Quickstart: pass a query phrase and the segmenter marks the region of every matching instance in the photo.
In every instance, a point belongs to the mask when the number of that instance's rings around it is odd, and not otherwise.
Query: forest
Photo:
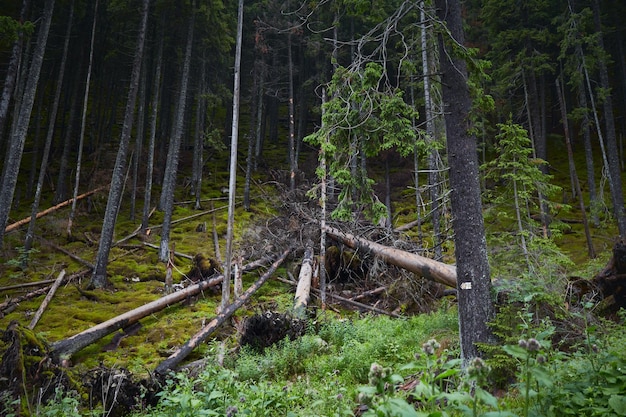
[[[626,416],[626,313],[626,207],[624,202],[626,110],[625,2],[602,0],[16,0],[0,4],[0,166],[0,416],[487,416]]]

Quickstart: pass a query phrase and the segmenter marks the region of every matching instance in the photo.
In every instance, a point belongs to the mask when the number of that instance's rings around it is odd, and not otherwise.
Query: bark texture
[[[479,167],[476,138],[468,134],[468,114],[471,104],[467,79],[467,70],[465,61],[451,54],[451,50],[447,50],[443,36],[440,40],[441,53],[442,91],[446,113],[447,147],[450,172],[452,223],[455,235],[455,246],[461,351],[461,356],[466,365],[471,358],[481,355],[476,346],[477,341],[485,343],[492,341],[492,335],[487,323],[495,316],[491,295],[491,285],[481,201],[479,175]],[[446,23],[454,42],[463,45],[464,39],[460,0],[436,0],[439,18]]]

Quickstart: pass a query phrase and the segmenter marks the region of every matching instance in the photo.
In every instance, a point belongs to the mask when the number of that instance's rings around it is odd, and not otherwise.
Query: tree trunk
[[[17,126],[16,135],[12,137],[9,146],[8,157],[5,161],[0,192],[0,249],[3,244],[5,227],[7,223],[12,204],[20,166],[31,114],[44,56],[54,8],[54,0],[47,0],[37,38],[37,44],[34,51],[27,82],[19,112]]]
[[[569,131],[569,123],[567,117],[567,111],[565,101],[564,87],[562,88],[558,77],[556,80],[556,86],[559,102],[564,130],[565,139],[568,156],[568,160],[570,175],[575,188],[575,193],[577,194],[583,223],[588,250],[588,254],[591,259],[595,259],[596,255],[591,236],[583,197],[579,181],[576,170],[574,156],[571,143]]]
[[[612,102],[611,89],[605,58],[601,56],[597,62],[599,68],[600,80],[600,86],[603,91],[603,113],[606,131],[606,144],[609,167],[609,174],[612,179],[613,188],[611,190],[614,214],[616,218],[619,232],[621,238],[626,240],[626,211],[624,205],[624,201],[621,174],[619,156],[617,144]],[[599,48],[603,51],[605,50],[601,25],[599,0],[592,1],[595,29],[598,35],[597,39]]]
[[[444,40],[440,37],[442,84],[443,101],[447,106],[446,122],[448,157],[450,172],[452,223],[455,234],[455,253],[456,261],[461,353],[462,361],[467,365],[470,359],[481,355],[476,343],[489,343],[494,339],[488,324],[494,317],[494,309],[491,296],[491,283],[482,211],[476,138],[468,134],[468,114],[471,104],[467,80],[466,62],[452,55],[450,50],[445,50]],[[446,23],[454,42],[465,45],[460,0],[437,0],[438,14]]]
[[[52,344],[51,356],[57,364],[70,359],[72,355],[109,334],[137,322],[142,318],[159,311],[199,293],[210,287],[218,284],[222,282],[223,276],[219,276],[209,280],[200,282],[184,289],[163,297],[101,323],[71,337]]]
[[[68,21],[59,71],[55,94],[49,116],[49,124],[46,138],[34,197],[31,209],[31,216],[29,226],[26,234],[24,246],[26,253],[31,249],[34,235],[35,221],[39,207],[43,185],[45,178],[52,141],[54,134],[56,119],[61,95],[68,52],[74,13],[74,2],[72,0]]]
[[[200,78],[198,84],[198,91],[196,99],[196,118],[194,144],[193,167],[192,177],[194,197],[195,197],[194,209],[198,210],[202,209],[201,204],[201,191],[204,161],[203,157],[204,147],[204,135],[205,125],[206,103],[206,57],[203,56],[201,64]]]
[[[294,81],[292,51],[292,37],[291,30],[288,34],[288,61],[289,83],[289,96],[288,100],[289,122],[289,151],[290,173],[290,191],[295,191],[295,178],[298,167],[296,156],[295,137],[294,92],[293,83]]]
[[[237,162],[237,156],[240,101],[240,79],[243,23],[243,0],[239,0],[238,9],[238,17],[236,47],[234,77],[231,138],[230,161],[229,184],[227,233],[226,242],[225,267],[225,273],[226,281],[222,286],[222,297],[220,311],[225,312],[230,300],[230,279],[232,256],[232,246],[234,223],[235,200],[236,188]]]
[[[156,59],[156,68],[153,81],[151,107],[150,126],[150,133],[147,158],[144,200],[141,228],[141,233],[145,234],[147,230],[150,216],[151,206],[151,200],[155,150],[155,142],[157,127],[157,118],[158,114],[161,85],[161,77],[163,46],[163,33],[159,34],[159,46]]]
[[[457,268],[453,266],[398,249],[386,246],[342,232],[336,229],[326,226],[323,230],[332,238],[356,250],[362,250],[380,257],[384,261],[402,268],[419,275],[427,279],[452,287],[457,287]]]
[[[136,206],[137,190],[139,179],[139,172],[140,160],[143,160],[143,144],[144,138],[145,116],[146,108],[145,104],[146,100],[146,86],[147,70],[146,66],[142,64],[142,72],[139,93],[139,101],[137,109],[137,122],[135,146],[135,151],[132,160],[133,164],[132,183],[130,207],[130,220],[134,221],[136,217]]]
[[[22,59],[22,55],[24,36],[24,32],[19,30],[18,37],[13,44],[11,51],[11,56],[7,68],[2,93],[0,97],[0,142],[4,142],[4,135],[6,122],[8,115],[11,99],[14,93],[19,71],[20,63]],[[23,0],[20,15],[20,21],[22,22],[26,21],[26,15],[30,2],[29,0]]]
[[[89,99],[90,84],[93,60],[94,40],[95,40],[97,20],[98,10],[98,0],[96,0],[94,8],[94,18],[92,28],[90,48],[89,59],[85,88],[83,106],[83,111],[81,119],[81,129],[80,133],[75,177],[75,181],[73,193],[73,201],[69,217],[66,234],[69,238],[71,235],[71,230],[76,209],[76,205],[81,173],[81,165],[84,143],[84,139],[86,127],[87,112]]]
[[[424,78],[423,76],[424,88],[424,116],[426,120],[426,140],[431,144],[437,141],[438,136],[436,131],[435,114],[433,107],[433,96],[432,91],[431,76],[436,73],[433,69],[434,63],[430,51],[428,39],[429,33],[425,10],[426,4],[422,0],[420,9],[421,27],[422,67]],[[431,217],[434,253],[437,260],[443,259],[442,247],[441,224],[441,187],[440,160],[439,151],[433,145],[428,154],[428,183],[430,191],[431,209]]]
[[[89,286],[93,288],[103,288],[108,284],[107,274],[108,258],[112,244],[115,226],[122,194],[125,166],[127,162],[127,154],[134,118],[134,113],[142,64],[150,0],[143,0],[141,19],[130,82],[127,102],[118,151],[112,175],[110,188],[95,265],[91,281]]]
[[[178,98],[176,118],[172,129],[163,182],[161,197],[161,204],[164,214],[159,255],[160,262],[167,262],[169,258],[169,245],[170,223],[172,218],[176,179],[178,168],[180,146],[183,132],[184,118],[187,99],[188,82],[190,70],[193,42],[195,18],[195,10],[193,10],[190,24],[188,29],[186,51],[181,75],[180,90],[178,93]]]
[[[283,262],[292,249],[286,249],[283,253],[271,266],[242,296],[238,298],[231,304],[222,308],[219,314],[175,352],[157,366],[155,370],[156,374],[163,375],[177,366],[183,360],[239,308],[265,283]],[[242,7],[243,0],[240,0],[240,12],[242,11]]]

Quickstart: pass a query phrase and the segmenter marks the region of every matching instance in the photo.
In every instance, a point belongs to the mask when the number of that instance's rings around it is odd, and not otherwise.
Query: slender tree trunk
[[[177,105],[176,119],[173,126],[167,158],[163,183],[161,198],[161,202],[164,214],[159,254],[160,261],[167,262],[169,258],[169,237],[173,212],[175,187],[179,158],[179,154],[182,136],[187,97],[188,84],[191,62],[195,20],[195,10],[193,10],[187,36],[187,44],[181,77],[180,90],[178,94],[179,99]]]
[[[240,95],[240,81],[243,25],[243,0],[239,0],[238,9],[238,17],[235,60],[234,77],[231,140],[229,181],[228,216],[225,263],[224,274],[224,281],[222,285],[222,297],[220,310],[225,312],[230,302],[230,284],[231,278],[232,252],[234,221],[235,202],[236,186],[237,162],[238,133],[239,125]]]
[[[290,171],[290,189],[292,192],[295,188],[296,178],[295,178],[298,167],[296,156],[295,136],[294,93],[294,89],[293,85],[294,81],[294,75],[292,53],[292,36],[290,31],[288,34],[288,61],[289,83],[289,97],[288,101],[289,121],[289,149]]]
[[[249,211],[250,209],[250,190],[253,165],[255,164],[254,157],[254,146],[255,142],[254,137],[255,128],[257,125],[256,117],[258,113],[257,108],[259,105],[259,71],[258,58],[255,62],[253,73],[253,83],[250,102],[250,120],[249,133],[247,139],[248,145],[247,149],[245,178],[244,189],[244,199],[243,204],[244,210]]]
[[[204,161],[203,157],[204,147],[205,113],[206,115],[206,57],[202,57],[200,76],[196,105],[196,120],[194,144],[193,172],[192,177],[194,196],[195,198],[194,209],[198,210],[202,209],[201,204],[201,191]]]
[[[10,105],[10,102],[14,92],[19,72],[20,65],[22,58],[24,35],[23,31],[19,30],[18,37],[13,44],[11,51],[11,55],[6,72],[2,94],[0,97],[0,139],[4,138],[5,127]],[[30,0],[23,0],[20,15],[20,21],[23,22],[26,20],[26,15],[30,4]]]
[[[257,106],[256,125],[255,138],[256,140],[254,154],[254,170],[258,170],[258,164],[262,155],[262,134],[263,130],[262,127],[263,121],[264,99],[265,68],[265,62],[262,58],[259,63],[260,67],[259,72],[260,70],[257,98]]]
[[[44,12],[38,34],[37,43],[33,55],[22,103],[19,113],[16,134],[11,140],[9,147],[9,158],[5,162],[0,193],[0,248],[2,247],[4,238],[4,230],[6,226],[12,204],[20,166],[31,114],[48,37],[54,8],[54,0],[47,0],[45,3]]]
[[[81,129],[79,139],[79,143],[77,155],[77,159],[74,188],[73,193],[73,201],[69,217],[66,233],[69,238],[71,235],[71,230],[76,211],[77,197],[79,188],[81,172],[82,158],[84,143],[84,139],[86,127],[87,113],[93,61],[93,57],[94,43],[96,32],[98,8],[98,0],[96,0],[94,8],[94,18],[92,26],[89,60],[83,103],[83,110],[81,120]]]
[[[626,211],[624,205],[624,201],[619,156],[616,135],[611,92],[611,87],[608,74],[607,65],[605,59],[601,56],[597,61],[599,69],[600,79],[600,85],[603,90],[603,112],[606,131],[606,144],[609,167],[609,174],[612,179],[613,188],[611,190],[614,214],[616,218],[619,232],[621,238],[626,240]],[[592,5],[595,28],[598,35],[598,45],[603,52],[605,50],[601,25],[599,0],[593,0]]]
[[[468,134],[468,114],[471,104],[467,82],[467,73],[466,64],[463,60],[450,55],[450,51],[445,51],[444,40],[440,39],[441,54],[442,90],[444,102],[447,106],[446,123],[448,155],[450,171],[452,222],[455,235],[455,253],[457,269],[457,288],[458,292],[461,357],[466,365],[471,358],[481,355],[475,343],[490,343],[493,337],[488,324],[494,316],[494,309],[491,297],[491,283],[482,211],[476,138]],[[460,0],[437,0],[438,13],[441,19],[446,21],[450,35],[462,46],[464,42]]]
[[[145,116],[146,108],[145,104],[146,98],[146,87],[147,69],[143,63],[142,66],[142,73],[139,92],[139,101],[137,111],[137,124],[136,133],[135,150],[132,161],[133,163],[132,186],[130,208],[130,220],[134,222],[136,215],[136,202],[137,190],[139,179],[139,161],[143,159],[143,146],[144,138]]]
[[[587,183],[589,195],[590,207],[590,212],[593,223],[595,227],[599,227],[598,207],[599,203],[596,189],[595,170],[592,145],[591,141],[590,122],[588,114],[588,107],[586,93],[586,89],[584,85],[580,85],[578,95],[580,107],[583,109],[583,114],[580,128],[582,129],[583,139],[583,144],[585,152],[585,156],[587,179]]]
[[[321,230],[320,235],[320,263],[319,273],[320,299],[323,311],[326,307],[326,295],[327,273],[325,266],[326,264],[326,228],[327,206],[327,163],[326,159],[325,146],[320,146],[320,155],[321,187],[320,206],[321,204],[321,217],[320,226]],[[324,119],[324,106],[327,100],[326,89],[323,87],[322,94],[322,124]],[[323,139],[326,141],[327,137]]]
[[[427,141],[431,144],[437,140],[435,120],[435,115],[433,108],[431,77],[433,73],[428,38],[429,34],[425,12],[426,4],[422,0],[420,14],[421,22],[421,29],[422,65],[424,75],[423,79],[424,85],[424,99]],[[431,215],[433,242],[436,260],[441,260],[443,256],[441,244],[442,244],[441,229],[441,208],[440,204],[441,188],[440,184],[441,180],[439,163],[440,159],[438,150],[433,146],[428,155],[428,166],[429,172],[428,176],[431,204]]]
[[[59,172],[56,183],[56,189],[53,202],[57,203],[65,200],[68,193],[67,177],[70,153],[71,148],[73,141],[74,128],[76,124],[78,96],[79,92],[79,79],[77,76],[71,91],[71,96],[69,106],[69,119],[65,128],[63,139],[62,151],[59,164]]]
[[[149,141],[147,159],[144,199],[142,222],[140,230],[142,234],[146,233],[148,226],[151,209],[151,199],[153,175],[155,151],[155,141],[157,129],[157,118],[158,114],[161,84],[162,57],[163,53],[163,34],[159,34],[159,46],[156,61],[156,68],[153,81],[151,106]]]
[[[74,1],[72,0],[64,43],[62,56],[56,85],[56,89],[52,105],[49,116],[49,124],[42,157],[34,198],[31,209],[31,218],[25,239],[24,247],[27,252],[31,249],[34,236],[35,221],[39,206],[43,185],[45,178],[52,141],[54,133],[56,120],[63,84],[70,39],[74,13]]]
[[[565,100],[564,88],[562,88],[558,77],[556,80],[556,85],[561,111],[561,115],[564,129],[564,133],[568,156],[568,159],[570,174],[575,187],[575,192],[578,196],[579,206],[581,213],[588,249],[588,254],[591,259],[595,258],[596,256],[589,228],[584,201],[579,180],[577,175],[572,147],[570,137]]]
[[[128,93],[128,97],[117,156],[112,175],[111,182],[98,250],[96,257],[93,274],[91,278],[90,287],[95,288],[103,288],[108,284],[107,274],[108,258],[112,243],[116,221],[122,196],[125,166],[127,162],[127,155],[132,128],[134,120],[135,107],[139,85],[147,25],[149,4],[151,0],[143,0],[141,19]]]

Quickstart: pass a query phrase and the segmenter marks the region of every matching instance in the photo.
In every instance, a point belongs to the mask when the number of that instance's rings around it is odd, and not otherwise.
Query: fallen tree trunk
[[[107,335],[118,330],[126,327],[136,322],[146,316],[162,310],[170,305],[175,304],[189,297],[197,294],[212,286],[222,282],[224,275],[219,275],[207,281],[201,281],[182,290],[156,300],[99,324],[69,338],[56,342],[52,344],[51,355],[54,361],[60,364],[65,362],[70,359],[72,355]],[[254,262],[244,266],[244,270],[248,271],[259,266],[260,262]]]
[[[47,307],[52,298],[61,284],[66,273],[63,269],[59,274],[53,285],[51,286],[50,290],[34,316],[33,317],[28,327],[31,330],[33,330],[39,320]]]
[[[1,303],[0,304],[0,318],[7,314],[14,309],[17,305],[23,301],[29,300],[44,294],[49,291],[50,287],[44,287],[21,296],[9,299]],[[62,279],[62,283],[68,282],[76,278],[81,277],[88,274],[91,270],[87,269],[73,274],[69,276],[70,277],[66,276]]]
[[[293,311],[295,316],[299,318],[304,318],[306,315],[306,310],[310,294],[313,269],[313,250],[311,246],[307,246],[304,255],[299,275],[298,282],[294,299],[294,304]]]
[[[225,321],[251,297],[267,280],[285,260],[291,249],[287,249],[282,254],[258,280],[236,300],[225,308],[219,314],[175,352],[157,366],[155,373],[159,375],[164,375],[170,370],[174,368],[221,325]]]
[[[329,236],[335,240],[344,244],[347,246],[356,250],[362,250],[377,256],[389,263],[405,269],[433,281],[455,288],[457,284],[457,280],[456,267],[408,252],[398,249],[386,246],[343,232],[331,227],[325,227],[324,229]]]
[[[40,212],[36,214],[35,219],[37,219],[68,205],[73,204],[71,203],[75,200],[72,198]],[[29,216],[9,225],[5,229],[5,233],[9,232],[22,226],[30,222],[33,216]],[[107,187],[100,187],[80,195],[76,197],[76,201],[86,197],[87,197]]]
[[[62,364],[67,362],[73,354],[79,351],[107,335],[135,323],[144,317],[164,309],[169,306],[177,303],[223,281],[223,274],[207,281],[203,281],[139,307],[90,328],[69,338],[57,342],[52,344],[51,356],[56,363]]]

